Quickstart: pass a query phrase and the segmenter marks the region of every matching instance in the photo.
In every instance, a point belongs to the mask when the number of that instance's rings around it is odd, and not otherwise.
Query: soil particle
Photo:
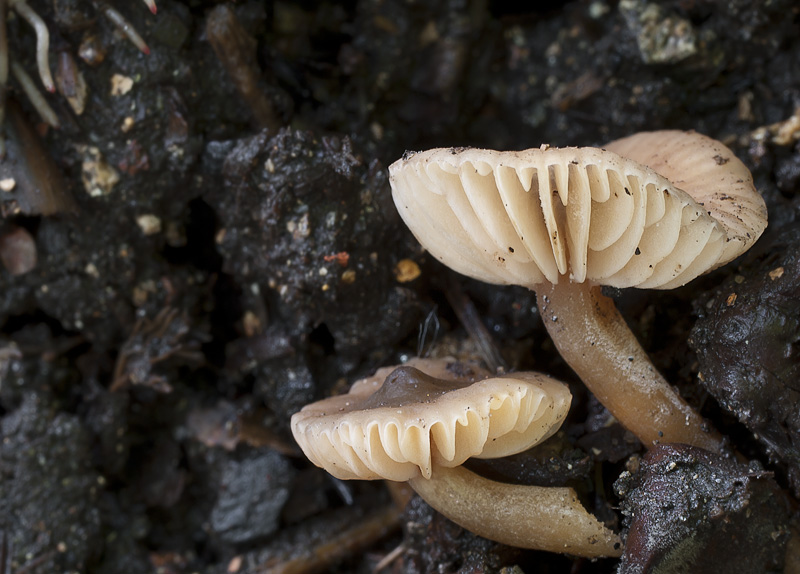
[[[293,480],[294,472],[287,460],[274,451],[266,451],[260,454],[254,453],[239,460],[230,460],[224,466],[219,490],[220,494],[210,516],[210,526],[213,532],[225,542],[233,544],[250,543],[267,536],[277,529],[282,508],[289,496],[289,486]]]
[[[4,531],[11,549],[12,567],[19,568],[27,561],[41,559],[49,571],[83,570],[97,550],[96,541],[101,531],[101,516],[97,508],[98,492],[103,486],[102,479],[89,463],[89,438],[77,416],[58,411],[45,394],[27,393],[18,408],[4,416],[0,428],[3,439],[0,443],[0,462],[4,471],[0,474],[0,530]]]
[[[401,571],[411,574],[420,574],[437,571],[472,573],[498,573],[503,566],[513,563],[516,550],[478,537],[449,521],[434,511],[418,497],[414,497],[405,509],[404,524],[406,550],[403,555]]]
[[[288,326],[288,335],[302,339],[323,323],[332,338],[329,346],[339,351],[360,350],[401,340],[415,328],[419,312],[415,293],[396,284],[392,269],[401,258],[404,233],[391,202],[385,170],[379,163],[365,163],[347,138],[317,137],[313,133],[284,130],[272,138],[265,132],[240,142],[226,157],[224,168],[225,187],[208,198],[222,215],[223,232],[218,235],[218,246],[226,261],[225,270],[244,282],[256,281],[268,289],[269,314]],[[368,316],[359,312],[366,307],[375,310]]]
[[[619,4],[619,9],[623,16],[630,31],[635,34],[642,59],[646,64],[666,64],[679,62],[697,53],[699,41],[690,21],[667,13],[657,4],[645,2],[640,0],[624,0]]]
[[[796,493],[800,493],[800,412],[796,409],[800,399],[800,354],[798,345],[800,341],[800,225],[793,224],[775,233],[771,242],[759,245],[748,264],[720,285],[710,297],[699,299],[697,307],[701,315],[688,339],[698,356],[700,381],[722,406],[748,427],[770,455],[787,465],[789,481]]]
[[[619,566],[618,574],[697,572],[732,572],[744,574],[782,572],[785,547],[788,540],[790,512],[787,499],[767,472],[754,465],[747,466],[689,445],[658,445],[646,454],[635,474],[624,473],[614,486],[622,501],[622,510],[628,524],[626,547]]]
[[[7,271],[12,275],[22,275],[33,270],[37,262],[35,241],[28,231],[21,227],[15,227],[10,229],[0,230],[0,262]]]

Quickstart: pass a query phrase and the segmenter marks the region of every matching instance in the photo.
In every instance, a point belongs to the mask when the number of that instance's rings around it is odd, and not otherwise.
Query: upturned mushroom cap
[[[557,283],[563,275],[576,282],[591,282],[619,287],[669,288],[683,285],[697,276],[730,261],[752,245],[766,227],[766,209],[746,167],[722,144],[694,132],[665,131],[639,134],[610,144],[608,151],[595,148],[547,148],[507,152],[467,148],[436,149],[407,155],[389,167],[394,200],[401,216],[423,246],[450,267],[463,274],[491,283],[533,286],[543,282]]]
[[[488,378],[488,373],[448,359],[412,359],[404,367],[380,369],[373,377],[356,382],[347,394],[330,398],[308,405],[292,417],[291,427],[297,442],[311,461],[341,479],[386,479],[404,482],[418,476],[430,478],[433,465],[456,467],[470,457],[494,458],[518,453],[551,436],[560,426],[569,409],[571,396],[566,385],[539,373],[515,373],[504,376]]]

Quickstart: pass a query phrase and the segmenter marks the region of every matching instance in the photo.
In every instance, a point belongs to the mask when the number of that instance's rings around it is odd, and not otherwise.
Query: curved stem
[[[572,488],[524,486],[501,483],[484,478],[462,467],[448,468],[436,466],[430,479],[418,477],[408,481],[413,489],[431,506],[449,519],[470,531],[485,538],[516,547],[571,554],[586,557],[621,556],[622,544],[619,537],[584,509]]]
[[[690,406],[680,396],[655,368],[611,300],[603,295],[598,287],[564,281],[556,285],[543,286],[537,290],[537,302],[545,325],[560,354],[601,402],[623,426],[632,432],[649,448],[658,443],[685,443],[716,452],[722,449],[722,437]]]
[[[52,77],[49,65],[49,33],[46,24],[36,12],[28,6],[25,0],[13,0],[11,4],[15,11],[34,28],[37,38],[37,43],[36,56],[38,69],[42,83],[47,91],[52,93],[55,92],[55,87]]]

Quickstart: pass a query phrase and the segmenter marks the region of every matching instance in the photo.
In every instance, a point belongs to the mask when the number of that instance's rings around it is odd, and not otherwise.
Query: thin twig
[[[263,564],[251,569],[252,574],[307,574],[325,571],[333,564],[352,554],[361,552],[400,527],[400,520],[402,515],[392,504],[357,522],[351,527],[336,533],[332,533],[332,537],[320,544],[306,548],[304,553],[293,557],[281,562],[276,561]]]
[[[120,12],[103,2],[96,2],[96,6],[140,51],[147,55],[150,55],[150,49],[143,39],[138,33],[134,27]]]
[[[54,557],[58,551],[52,550],[32,560],[21,566],[15,570],[14,574],[25,574],[32,571]]]
[[[19,63],[12,59],[11,62],[11,71],[13,75],[19,83],[29,100],[39,114],[43,121],[54,128],[60,128],[60,122],[55,112],[50,106],[42,94],[38,91],[33,80]]]
[[[447,280],[445,291],[446,298],[469,335],[477,345],[482,358],[491,371],[495,372],[500,368],[508,368],[491,335],[481,320],[474,304],[466,295],[454,275],[450,274]]]
[[[51,73],[49,65],[49,32],[45,23],[34,10],[29,7],[25,0],[11,0],[11,5],[18,14],[24,19],[34,28],[37,38],[36,56],[39,75],[46,90],[51,93],[55,92],[55,85]]]
[[[393,562],[403,554],[406,550],[406,546],[402,543],[401,543],[380,560],[376,565],[373,570],[373,574],[376,574],[381,571]]]
[[[129,337],[120,350],[113,373],[109,390],[115,392],[131,384],[150,386],[162,392],[169,392],[170,386],[163,377],[152,373],[151,367],[175,356],[189,362],[201,362],[204,356],[196,350],[196,342],[191,340],[188,344],[183,341],[184,336],[190,331],[185,313],[183,317],[177,308],[165,307],[151,320],[145,317],[140,318],[135,324]]]

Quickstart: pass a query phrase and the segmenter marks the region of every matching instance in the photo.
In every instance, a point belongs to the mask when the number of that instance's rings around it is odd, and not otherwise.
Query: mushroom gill
[[[535,290],[545,325],[561,355],[611,413],[649,447],[659,442],[683,442],[717,451],[722,441],[656,370],[611,301],[600,292],[600,286],[670,289],[734,259],[756,241],[766,226],[766,209],[746,167],[722,144],[694,132],[667,131],[638,134],[608,145],[634,158],[598,148],[542,148],[511,152],[465,148],[439,149],[407,154],[389,168],[395,204],[408,227],[431,254],[458,272],[489,283],[522,285]]]
[[[569,408],[571,397],[566,385],[539,373],[515,373],[491,378],[485,371],[448,359],[431,360],[414,359],[402,367],[381,369],[372,377],[355,383],[349,393],[308,405],[292,417],[292,430],[296,440],[310,460],[335,476],[347,479],[385,479],[409,482],[412,488],[431,506],[466,529],[485,538],[520,547],[592,557],[621,555],[621,539],[584,509],[572,488],[521,486],[491,481],[460,466],[468,457],[495,458],[520,452],[548,438],[559,428]]]

